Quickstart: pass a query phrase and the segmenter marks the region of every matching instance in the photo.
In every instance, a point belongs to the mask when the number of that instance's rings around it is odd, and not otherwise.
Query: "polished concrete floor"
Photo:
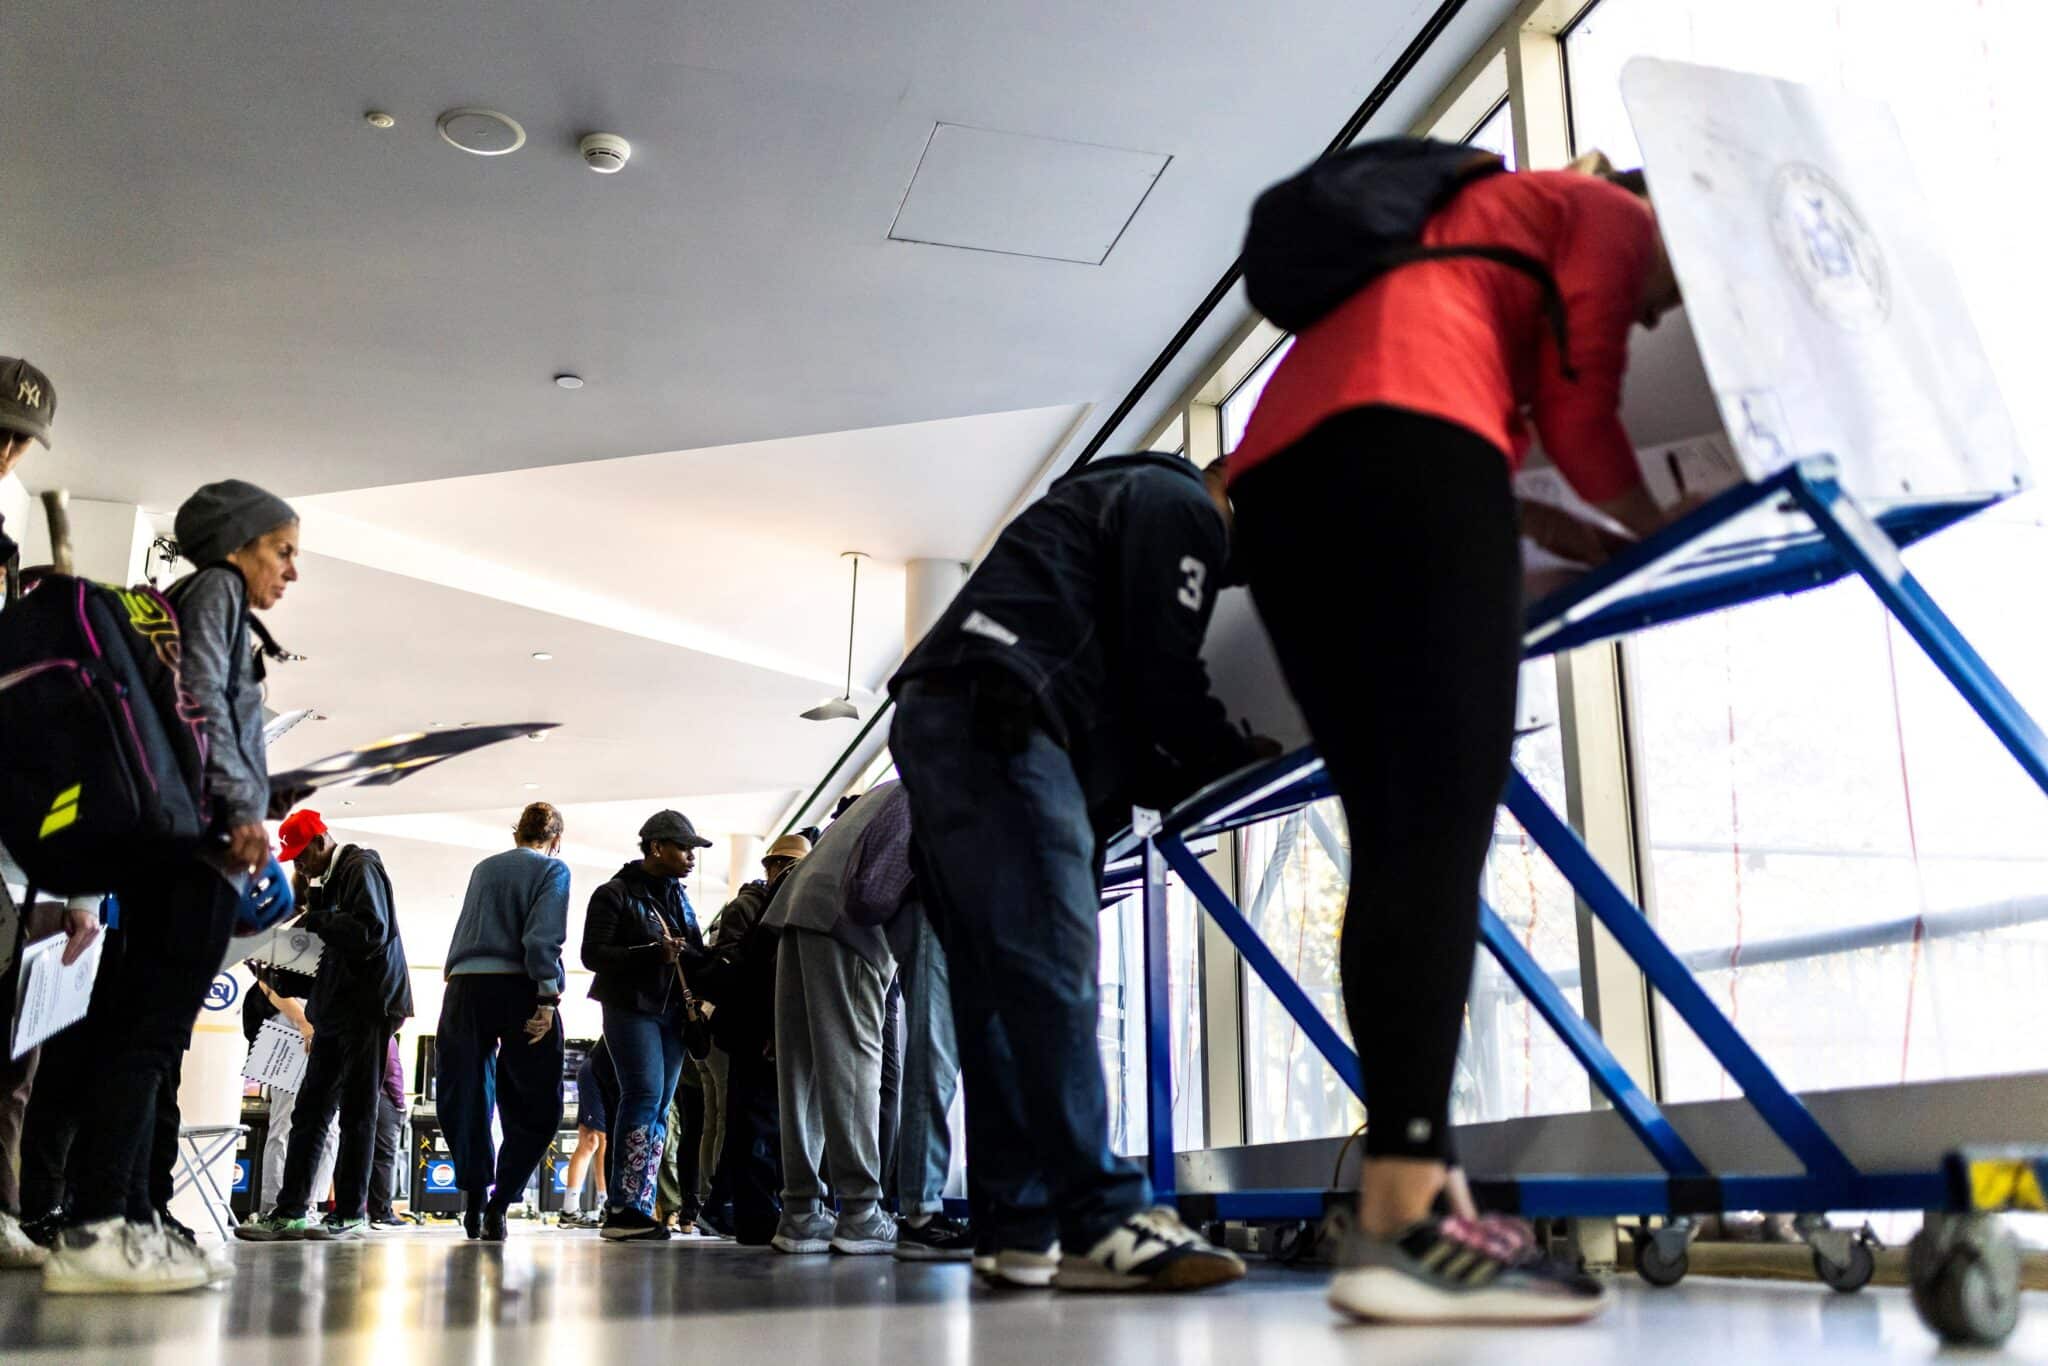
[[[904,1266],[883,1258],[788,1257],[708,1242],[606,1247],[594,1235],[517,1226],[504,1247],[469,1244],[447,1231],[394,1232],[365,1245],[237,1245],[238,1275],[228,1289],[164,1298],[42,1298],[33,1273],[0,1273],[0,1362],[308,1362],[325,1366],[547,1362],[559,1366],[663,1366],[671,1361],[763,1366],[953,1363],[1284,1366],[1482,1362],[1502,1366],[1618,1361],[1763,1366],[1767,1363],[1924,1360],[1939,1353],[1900,1290],[1873,1289],[1844,1298],[1814,1285],[1697,1279],[1663,1292],[1624,1280],[1615,1312],[1585,1328],[1505,1331],[1389,1329],[1341,1325],[1321,1301],[1322,1274],[1259,1266],[1243,1285],[1196,1297],[997,1296],[971,1287],[967,1267]],[[2048,1362],[2048,1295],[2030,1295],[2018,1333],[1998,1359]]]

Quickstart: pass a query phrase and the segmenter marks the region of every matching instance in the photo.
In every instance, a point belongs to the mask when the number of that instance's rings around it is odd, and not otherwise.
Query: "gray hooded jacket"
[[[173,585],[168,594],[179,616],[183,681],[204,715],[208,745],[206,780],[208,793],[230,826],[260,822],[268,814],[269,790],[261,688],[250,639],[246,584],[239,569],[224,563],[205,568]]]

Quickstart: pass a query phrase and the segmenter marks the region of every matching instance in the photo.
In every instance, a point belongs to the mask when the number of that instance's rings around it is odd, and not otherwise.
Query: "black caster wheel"
[[[2020,1255],[2016,1239],[1997,1217],[1976,1212],[1962,1216],[1932,1214],[1909,1248],[1909,1278],[1913,1302],[1921,1320],[1945,1342],[1954,1345],[1997,1346],[2013,1333],[2019,1310]]]
[[[1673,1230],[1659,1230],[1655,1232],[1637,1234],[1634,1241],[1636,1271],[1645,1282],[1655,1287],[1664,1288],[1677,1285],[1689,1271],[1689,1248],[1682,1232],[1673,1238]]]
[[[1872,1280],[1875,1268],[1874,1250],[1859,1237],[1848,1244],[1848,1262],[1842,1265],[1828,1258],[1816,1247],[1812,1252],[1812,1261],[1816,1277],[1837,1292],[1846,1294],[1858,1292]]]
[[[1334,1252],[1356,1225],[1355,1211],[1348,1202],[1331,1208],[1324,1214],[1316,1231],[1315,1241],[1318,1246],[1327,1248]]]

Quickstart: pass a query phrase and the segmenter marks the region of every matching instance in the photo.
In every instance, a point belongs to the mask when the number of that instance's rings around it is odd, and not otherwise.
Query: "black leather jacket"
[[[1088,796],[1090,809],[1120,827],[1133,803],[1162,808],[1254,757],[1212,693],[1200,650],[1226,570],[1227,540],[1224,524],[1193,465],[1178,457],[1150,453],[1100,459],[1063,478],[1007,527],[947,610],[889,683],[893,695],[915,678],[996,670],[1018,688],[1035,721],[1068,751]]]
[[[581,946],[581,961],[595,975],[589,996],[602,1003],[658,1015],[682,1008],[674,971],[657,949],[664,933],[680,935],[689,943],[681,959],[684,972],[693,976],[702,966],[706,951],[688,899],[678,881],[648,874],[639,861],[629,863],[593,893],[588,907]]]

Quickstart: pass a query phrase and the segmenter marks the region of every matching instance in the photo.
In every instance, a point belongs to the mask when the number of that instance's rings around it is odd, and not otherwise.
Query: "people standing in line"
[[[1290,688],[1346,808],[1354,873],[1341,941],[1342,990],[1371,1105],[1358,1232],[1344,1247],[1331,1302],[1364,1319],[1570,1321],[1597,1314],[1609,1300],[1602,1287],[1535,1256],[1525,1231],[1505,1220],[1480,1219],[1448,1184],[1450,1090],[1477,935],[1476,896],[1510,762],[1523,617],[1517,507],[1509,476],[1530,442],[1529,421],[1576,492],[1639,535],[1663,524],[1617,412],[1631,329],[1677,306],[1677,286],[1639,176],[1622,181],[1568,171],[1490,175],[1468,183],[1427,222],[1423,245],[1507,247],[1544,264],[1563,302],[1561,336],[1546,324],[1543,286],[1513,268],[1470,257],[1410,264],[1383,274],[1302,334],[1265,389],[1229,469],[1240,562]],[[1436,1211],[1444,1194],[1465,1209]]]
[[[245,994],[245,1033],[252,1045],[266,1005],[269,1015],[281,1017],[298,1030],[305,1051],[310,1055],[315,1030],[305,1012],[305,1001],[313,982],[304,973],[257,973],[255,990]],[[265,1086],[268,1111],[261,1175],[253,1219],[274,1205],[282,1188],[298,1092],[275,1086]],[[322,1195],[330,1189],[339,1145],[339,1115],[327,1125],[321,1139],[314,1168],[311,1190]],[[253,1028],[250,1022],[251,1015],[258,1017]]]
[[[368,1204],[369,1223],[372,1228],[409,1227],[409,1221],[399,1216],[395,1209],[403,1158],[403,1137],[408,1112],[402,1058],[395,1033],[388,1044],[383,1084],[380,1089],[377,1128]]]
[[[59,1293],[172,1291],[197,1287],[232,1273],[231,1266],[165,1226],[154,1209],[151,1179],[161,1097],[180,1068],[200,1006],[225,954],[239,900],[239,884],[270,860],[264,817],[272,810],[265,749],[260,657],[251,646],[252,612],[275,607],[298,576],[298,520],[290,505],[250,483],[231,479],[203,487],[179,508],[173,527],[184,557],[199,568],[168,592],[179,616],[183,684],[204,720],[207,742],[205,784],[227,842],[212,861],[180,858],[116,890],[122,944],[99,974],[114,1007],[95,1025],[94,1083],[80,1128],[67,1222],[44,1269],[44,1289]]]
[[[0,1269],[33,1269],[47,1261],[47,1249],[23,1232],[19,1177],[23,1128],[41,1052],[34,1047],[15,1059],[10,1048],[0,1048]],[[73,963],[100,933],[99,897],[74,898],[70,903],[39,898],[35,905],[18,907],[9,888],[20,886],[26,896],[26,878],[0,847],[0,1001],[13,1001],[19,992],[15,947],[62,931],[68,939],[63,962]],[[37,443],[48,448],[57,397],[47,376],[25,360],[0,356],[0,480],[14,470]],[[0,589],[4,589],[17,550],[0,517]]]
[[[284,1239],[359,1240],[367,1235],[369,1187],[389,1039],[413,1010],[409,972],[388,875],[376,851],[336,842],[318,812],[303,809],[286,819],[280,829],[281,859],[295,864],[295,883],[308,910],[299,924],[322,940],[322,952],[307,1013],[315,1031],[307,1069],[295,1104],[283,1186],[271,1212],[237,1227],[236,1236],[253,1242]],[[317,1224],[309,1219],[318,1138],[338,1111],[340,1123],[333,1212]]]
[[[680,975],[690,973],[704,960],[703,940],[682,882],[694,868],[698,850],[710,846],[682,813],[664,809],[640,828],[641,859],[626,864],[591,897],[582,940],[581,961],[596,976],[589,994],[603,1007],[604,1034],[621,1089],[608,1137],[609,1193],[601,1236],[609,1240],[658,1240],[668,1238],[668,1228],[654,1217],[657,1176],[668,1135],[665,1114],[685,1058],[686,1003]]]
[[[761,924],[780,935],[773,1011],[781,1119],[782,1213],[772,1244],[781,1253],[887,1254],[896,1250],[896,1223],[881,1207],[884,1171],[880,1152],[885,999],[896,968],[879,916],[856,916],[857,903],[871,883],[886,883],[884,914],[893,914],[910,873],[900,854],[909,830],[908,801],[901,784],[890,781],[867,792],[828,827],[816,849],[793,871],[774,898]],[[902,874],[891,878],[882,866],[892,845]]]
[[[514,847],[481,861],[472,872],[446,959],[446,987],[436,1036],[437,1108],[464,1196],[464,1226],[467,1237],[503,1241],[508,1207],[520,1198],[562,1124],[564,1035],[557,1008],[566,982],[562,954],[567,934],[570,873],[558,856],[565,825],[556,807],[538,801],[524,808],[513,831]],[[496,1154],[492,1149],[493,1111],[504,1136]]]
[[[899,1213],[896,1258],[908,1261],[956,1261],[972,1257],[974,1230],[944,1214],[944,1191],[951,1167],[952,1143],[949,1113],[961,1079],[946,957],[913,880],[909,895],[886,929],[897,967],[903,1005],[902,1080],[900,1113],[894,1170],[885,1167],[885,1176],[892,1179]]]
[[[705,1214],[715,1232],[727,1233],[744,1246],[768,1246],[778,1229],[781,1176],[780,1128],[776,1062],[774,1053],[777,935],[762,923],[772,901],[814,845],[806,835],[786,835],[777,839],[762,860],[765,879],[746,883],[716,915],[706,938],[716,946],[702,974],[705,992],[716,1007],[711,1026],[715,1049],[726,1057],[726,1093],[724,1134]]]
[[[577,1076],[577,1140],[565,1176],[565,1212],[573,1202],[576,1217],[565,1214],[562,1223],[580,1227],[598,1227],[608,1196],[606,1150],[610,1108],[606,1103],[606,1086],[599,1077],[600,1067],[610,1072],[609,1054],[601,1037],[579,1065]],[[583,1206],[583,1192],[588,1179],[594,1179],[596,1207],[587,1209]]]
[[[1208,1244],[1168,1209],[1153,1210],[1146,1178],[1109,1150],[1106,1095],[1097,1047],[1099,890],[1103,840],[1129,821],[1132,804],[1161,807],[1248,760],[1254,752],[1211,694],[1199,652],[1225,568],[1227,526],[1215,491],[1180,457],[1146,454],[1098,460],[1066,476],[1011,524],[889,685],[897,703],[890,744],[911,803],[920,892],[946,951],[966,1098],[970,1170],[975,1174],[977,1259],[999,1283],[1079,1289],[1195,1289],[1242,1276],[1241,1260]]]

